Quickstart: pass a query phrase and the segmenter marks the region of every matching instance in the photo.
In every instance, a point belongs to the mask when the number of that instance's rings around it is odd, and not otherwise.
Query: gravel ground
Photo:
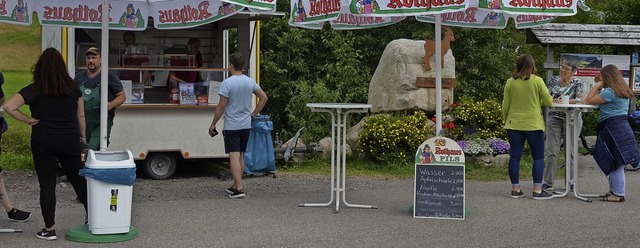
[[[222,164],[216,164],[205,161],[194,161],[180,164],[174,178],[166,180],[153,180],[138,176],[133,188],[133,203],[168,201],[179,201],[228,198],[225,191],[232,183],[228,169]],[[329,180],[328,175],[304,175],[281,172],[277,178],[266,176],[246,177],[243,181],[248,196],[257,195],[280,197],[289,194],[322,194],[329,191]],[[5,171],[5,183],[10,198],[16,207],[35,213],[40,213],[38,181],[35,172],[17,171]],[[347,186],[350,190],[387,188],[412,181],[411,179],[388,179],[380,178],[375,180],[365,177],[348,177]],[[67,208],[79,204],[72,186],[61,176],[56,190],[58,208]],[[592,160],[591,156],[580,156],[581,163],[580,177],[600,177],[601,173],[593,163],[585,163],[585,160]]]
[[[281,172],[277,178],[266,176],[244,179],[248,197],[241,200],[228,200],[225,190],[232,182],[219,177],[215,167],[194,163],[180,168],[174,179],[157,181],[141,178],[136,181],[133,192],[132,224],[140,233],[136,239],[125,242],[99,245],[103,247],[153,247],[159,248],[182,247],[424,247],[426,242],[432,247],[637,247],[637,207],[640,202],[640,172],[628,172],[627,177],[628,192],[625,204],[597,201],[587,203],[576,199],[573,194],[547,201],[531,200],[531,180],[521,182],[526,195],[521,199],[509,198],[510,183],[506,180],[491,182],[467,181],[466,186],[465,208],[471,212],[464,221],[414,218],[409,210],[413,202],[412,179],[393,179],[350,176],[347,180],[349,202],[374,204],[380,208],[373,210],[349,208],[341,204],[339,215],[334,213],[333,206],[314,208],[299,208],[298,203],[324,202],[329,196],[329,177],[325,175],[301,175]],[[0,221],[0,227],[23,229],[24,233],[2,234],[0,247],[43,247],[44,241],[34,238],[35,234],[42,226],[42,218],[39,214],[37,180],[33,173],[9,171],[6,179],[9,192],[17,207],[34,212],[33,220],[23,223]],[[46,243],[46,247],[88,247],[88,244],[63,240],[62,235],[82,221],[82,209],[69,185],[63,182],[58,189],[58,204],[56,216],[59,241]],[[607,183],[590,156],[580,156],[580,192],[606,193]],[[530,232],[532,227],[544,226],[545,234],[541,240],[539,232]]]
[[[233,182],[227,169],[220,169],[221,165],[215,165],[205,162],[195,162],[188,164],[180,165],[174,178],[166,180],[153,180],[145,178],[139,175],[133,187],[133,203],[165,201],[176,201],[227,198],[225,191]],[[245,177],[243,181],[248,196],[252,195],[281,196],[286,194],[303,192],[308,194],[328,192],[329,184],[328,175],[300,175],[288,173],[280,173],[275,179],[272,175],[264,176]],[[40,213],[39,198],[39,186],[35,172],[19,171],[5,171],[5,183],[11,200],[17,208],[36,213]],[[64,208],[72,207],[79,203],[71,186],[64,177],[59,177],[57,188],[57,208]],[[393,179],[376,181],[375,185],[365,178],[355,177],[349,177],[347,184],[350,190],[357,190],[361,188],[373,189],[407,181]],[[318,187],[318,185],[326,185],[326,187]]]

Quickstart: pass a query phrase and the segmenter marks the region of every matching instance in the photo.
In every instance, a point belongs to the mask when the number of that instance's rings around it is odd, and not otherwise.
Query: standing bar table
[[[310,107],[312,112],[320,112],[329,113],[331,117],[332,128],[331,133],[331,189],[330,200],[325,203],[311,203],[299,204],[300,207],[330,206],[335,200],[335,213],[339,213],[340,198],[346,207],[351,207],[358,208],[377,209],[378,206],[351,204],[346,201],[345,180],[346,182],[346,152],[345,148],[346,142],[347,116],[352,113],[367,113],[372,106],[370,104],[352,103],[309,103],[305,106]],[[339,197],[342,192],[342,198]]]
[[[582,112],[586,112],[597,108],[597,105],[575,104],[562,104],[554,103],[549,108],[555,111],[561,111],[566,114],[565,121],[566,119],[565,136],[565,184],[566,188],[564,192],[556,192],[553,197],[562,197],[567,196],[573,189],[574,196],[579,199],[588,202],[592,201],[586,197],[598,197],[601,195],[595,194],[583,194],[579,193],[578,180],[578,149],[579,129],[576,125],[576,120],[580,117]]]

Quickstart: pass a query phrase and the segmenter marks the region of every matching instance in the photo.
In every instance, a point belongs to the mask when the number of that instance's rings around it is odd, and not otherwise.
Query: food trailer
[[[109,51],[102,51],[103,57],[108,52],[109,70],[122,78],[124,88],[127,95],[127,102],[116,109],[108,150],[130,149],[139,167],[151,179],[166,179],[173,175],[177,166],[176,159],[226,158],[222,135],[212,138],[207,134],[219,98],[217,93],[222,81],[228,77],[227,67],[229,53],[240,52],[245,56],[245,74],[258,81],[259,17],[268,15],[243,10],[228,17],[206,24],[186,29],[155,29],[151,17],[147,29],[134,32],[136,40],[134,45],[124,44],[123,35],[127,30],[109,30]],[[84,52],[90,47],[100,47],[101,30],[95,29],[48,27],[43,25],[42,47],[58,46],[67,60],[70,73],[75,73],[86,68]],[[196,72],[200,74],[200,82],[181,83],[177,92],[170,89],[168,76],[172,72]],[[192,38],[197,38],[201,41],[200,50],[202,56],[203,66],[198,69],[195,56],[189,52],[188,41]],[[217,129],[222,131],[223,121],[218,121]]]

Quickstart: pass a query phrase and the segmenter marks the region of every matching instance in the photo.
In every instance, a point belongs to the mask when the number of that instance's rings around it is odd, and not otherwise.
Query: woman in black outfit
[[[85,138],[84,104],[81,92],[67,71],[64,60],[59,52],[53,48],[48,48],[41,55],[32,70],[33,74],[33,83],[25,87],[7,101],[4,105],[5,111],[14,118],[32,126],[31,143],[32,154],[40,188],[40,203],[45,224],[45,228],[37,233],[37,237],[46,240],[53,240],[57,239],[55,231],[56,181],[56,171],[59,162],[85,209],[85,215],[87,210],[87,191],[86,178],[77,175],[82,166],[80,154],[80,144]],[[25,104],[29,105],[31,117],[27,116],[18,109]]]

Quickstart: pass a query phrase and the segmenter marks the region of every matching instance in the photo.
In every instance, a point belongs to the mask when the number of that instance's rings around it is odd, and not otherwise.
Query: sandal
[[[613,192],[611,191],[609,191],[603,195],[600,195],[600,197],[607,197],[613,195]]]
[[[623,202],[625,201],[625,197],[623,196],[618,196],[614,194],[612,194],[608,196],[604,196],[601,200],[601,201],[612,202]]]

